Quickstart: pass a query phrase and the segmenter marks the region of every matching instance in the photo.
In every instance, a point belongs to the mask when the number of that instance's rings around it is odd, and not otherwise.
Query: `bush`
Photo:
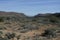
[[[7,33],[6,35],[8,39],[14,38],[15,37],[15,33],[9,34],[11,33]]]
[[[49,38],[53,38],[56,37],[56,32],[55,32],[52,30],[49,29],[45,30],[45,32],[41,35]]]
[[[38,30],[39,28],[39,27],[29,24],[25,25],[21,26],[22,27],[17,29],[20,30],[21,33],[23,33],[33,30]]]
[[[6,20],[10,20],[10,17],[6,17]]]
[[[8,38],[4,38],[0,37],[0,40],[10,40]]]
[[[50,22],[54,23],[58,23],[59,21],[59,19],[57,17],[53,16],[52,15],[49,19]]]
[[[24,29],[33,30],[37,30],[38,28],[39,27],[29,24],[23,26]]]
[[[6,29],[6,27],[0,26],[0,30]]]
[[[2,30],[1,32],[0,30],[0,35],[3,34]]]
[[[4,22],[4,18],[3,20],[4,17],[0,17],[0,22]]]

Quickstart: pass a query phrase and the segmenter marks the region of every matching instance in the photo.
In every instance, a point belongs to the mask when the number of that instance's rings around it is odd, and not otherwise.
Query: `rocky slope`
[[[22,13],[10,12],[6,12],[0,11],[0,40],[59,40],[60,36],[60,13],[56,13],[50,14],[52,13],[46,14],[39,14],[32,17],[27,16]]]

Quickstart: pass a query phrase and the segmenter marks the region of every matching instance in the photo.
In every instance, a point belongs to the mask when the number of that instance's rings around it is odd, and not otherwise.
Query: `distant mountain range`
[[[23,13],[11,12],[0,11],[0,15],[13,15],[24,16],[22,17],[28,16]],[[53,16],[60,17],[60,13],[47,13],[43,14],[42,13],[35,15],[35,17],[39,17],[48,16]]]
[[[41,18],[39,20],[42,20],[41,19],[45,20],[46,18],[46,20],[50,19],[54,17],[58,19],[57,20],[59,19],[60,21],[60,13],[47,13],[43,14],[41,13],[31,17],[32,16],[28,16],[23,13],[12,12],[8,12],[0,11],[0,16],[9,17],[16,17],[16,19],[23,20],[23,19],[26,20],[27,18],[27,21],[31,20],[29,21],[36,19],[38,20],[39,19],[37,18]]]

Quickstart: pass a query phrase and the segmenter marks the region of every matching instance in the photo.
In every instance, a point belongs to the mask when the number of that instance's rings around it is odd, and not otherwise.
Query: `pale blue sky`
[[[0,0],[0,11],[7,11],[11,12],[9,11],[17,12],[21,12],[27,14],[25,15],[30,15],[31,16],[35,15],[39,13],[43,13],[56,12],[60,12],[60,0]]]

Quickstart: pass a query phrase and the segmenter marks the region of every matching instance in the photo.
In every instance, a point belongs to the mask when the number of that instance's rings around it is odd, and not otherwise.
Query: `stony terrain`
[[[50,14],[52,13],[40,14],[36,15],[31,17],[27,16],[22,13],[10,12],[6,12],[0,11],[0,40],[60,40],[60,13],[56,13]]]

